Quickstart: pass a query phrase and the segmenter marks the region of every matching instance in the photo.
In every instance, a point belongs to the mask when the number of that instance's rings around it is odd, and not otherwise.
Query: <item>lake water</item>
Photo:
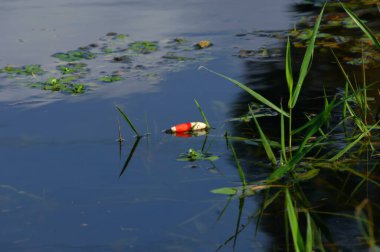
[[[204,60],[166,66],[152,54],[143,61],[155,75],[155,78],[130,77],[120,82],[105,84],[81,95],[70,95],[29,88],[22,83],[3,78],[0,87],[0,221],[0,251],[93,251],[214,251],[235,234],[236,225],[245,225],[261,202],[254,197],[245,200],[239,223],[239,200],[228,201],[227,197],[210,193],[215,188],[239,185],[239,179],[235,164],[223,137],[225,130],[230,128],[226,120],[239,114],[240,105],[245,99],[241,91],[230,83],[206,71],[197,70],[200,64],[242,81],[254,81],[262,78],[261,72],[267,72],[268,66],[259,63],[253,66],[237,57],[240,49],[257,49],[280,42],[276,39],[260,36],[235,36],[239,34],[259,30],[285,30],[292,27],[296,15],[291,9],[292,0],[186,1],[126,1],[119,0],[111,1],[3,0],[0,9],[0,30],[2,34],[0,52],[0,66],[38,64],[53,70],[58,61],[50,55],[97,42],[109,32],[128,34],[135,40],[165,41],[180,37],[196,43],[201,40],[210,40],[214,45],[204,50]],[[209,135],[205,147],[220,159],[214,161],[181,162],[176,159],[190,149],[201,150],[205,140],[204,136],[186,138],[163,134],[163,130],[177,123],[203,120],[194,103],[194,97],[198,100],[214,128]],[[265,226],[255,234],[256,222],[252,221],[237,238],[235,251],[269,251],[276,247],[275,240]],[[151,133],[140,140],[125,172],[118,177],[136,140],[133,133],[114,108],[116,104],[122,108],[140,131]],[[90,66],[108,69],[112,67],[108,62],[98,59]],[[118,119],[125,142],[120,150],[118,142]],[[234,241],[229,241],[220,251],[232,251]],[[264,78],[276,80],[275,73]]]

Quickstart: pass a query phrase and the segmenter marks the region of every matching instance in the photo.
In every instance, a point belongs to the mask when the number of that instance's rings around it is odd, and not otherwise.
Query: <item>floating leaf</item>
[[[32,65],[27,65],[19,67],[8,65],[3,68],[0,69],[0,73],[6,73],[10,75],[24,75],[28,76],[41,75],[45,73],[45,72],[41,67],[40,65],[30,64]]]
[[[239,191],[235,188],[231,187],[223,187],[225,188],[220,188],[212,190],[211,191],[211,192],[217,194],[230,195],[234,195]]]
[[[98,78],[97,80],[99,81],[108,83],[120,81],[125,79],[124,78],[120,76],[116,75],[112,75],[110,76],[103,76]]]
[[[87,68],[87,64],[78,62],[70,62],[70,63],[63,65],[61,65],[57,66],[57,70],[59,70],[62,74],[66,75],[64,74],[82,73],[87,73],[91,71],[89,70],[91,69]]]
[[[158,50],[158,42],[154,41],[137,41],[135,42],[134,42],[129,45],[129,49],[135,52],[141,53],[144,54],[150,54],[148,53],[154,52]]]
[[[199,42],[195,45],[197,47],[195,48],[202,49],[207,48],[212,46],[213,45],[210,41],[204,40],[203,40]]]
[[[199,152],[191,148],[190,148],[187,153],[183,154],[182,153],[178,159],[177,157],[177,161],[183,161],[190,162],[202,160],[214,161],[219,159],[219,157],[208,153]]]
[[[77,49],[79,50],[72,50],[65,52],[56,53],[51,56],[59,59],[63,61],[67,61],[69,62],[73,61],[77,61],[85,59],[87,59],[87,60],[96,58],[96,55],[93,53],[87,50],[83,50]]]

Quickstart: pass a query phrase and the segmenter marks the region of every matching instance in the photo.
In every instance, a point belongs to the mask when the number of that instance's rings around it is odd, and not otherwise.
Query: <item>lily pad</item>
[[[219,159],[219,157],[208,153],[199,152],[191,148],[190,148],[187,153],[183,154],[182,153],[178,159],[177,157],[177,161],[184,161],[191,162],[199,160],[203,160],[214,161],[218,159]]]
[[[87,64],[83,63],[79,63],[71,62],[70,63],[63,65],[61,65],[57,66],[57,70],[59,70],[62,74],[66,75],[64,74],[82,73],[87,73],[91,71],[89,70],[91,69],[87,68]]]
[[[87,60],[96,58],[96,55],[88,50],[79,49],[77,50],[72,50],[65,52],[56,53],[51,56],[59,59],[61,59],[60,60],[69,62],[73,61],[77,61],[85,59],[87,59]]]
[[[10,75],[27,75],[25,76],[41,75],[45,73],[45,72],[41,67],[40,65],[30,64],[32,65],[27,65],[19,67],[8,65],[1,69],[0,68],[0,73],[6,73]]]
[[[198,49],[204,49],[212,46],[213,45],[210,41],[204,40],[203,40],[199,42],[194,46]]]
[[[116,75],[112,75],[110,76],[103,76],[98,78],[97,80],[99,81],[108,83],[120,81],[125,79],[124,78],[120,76]]]
[[[176,54],[172,52],[168,52],[167,54],[162,57],[162,58],[167,59],[178,61],[184,61],[195,60],[195,58],[188,57],[176,55]]]
[[[69,76],[71,77],[59,78],[50,78],[46,81],[42,82],[32,83],[30,86],[34,88],[40,88],[44,90],[54,91],[58,91],[63,92],[75,94],[81,94],[85,92],[85,85],[81,83],[73,83],[73,81],[78,79],[78,77],[74,76]]]
[[[138,41],[134,42],[129,45],[129,49],[135,52],[141,53],[144,54],[148,54],[153,52],[158,51],[158,42],[154,41]]]

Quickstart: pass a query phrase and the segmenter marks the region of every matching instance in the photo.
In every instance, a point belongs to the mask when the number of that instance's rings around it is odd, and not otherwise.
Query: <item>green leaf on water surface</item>
[[[123,39],[127,38],[127,35],[123,34],[117,34],[115,37],[115,39]]]
[[[84,84],[80,83],[73,83],[72,81],[79,79],[74,76],[70,76],[66,78],[49,78],[47,81],[34,83],[33,83],[29,85],[33,88],[39,88],[43,90],[47,90],[55,92],[59,92],[58,91],[67,93],[76,94],[81,94],[85,92],[86,88]]]
[[[77,49],[79,50],[72,50],[65,52],[56,53],[51,56],[57,58],[60,60],[69,62],[73,61],[77,61],[85,59],[89,60],[92,59],[96,58],[96,55],[93,53],[87,50],[83,50]]]
[[[195,58],[188,57],[182,56],[180,56],[172,52],[168,52],[166,55],[162,56],[162,58],[171,60],[180,61],[188,61],[195,60]]]
[[[27,65],[19,67],[8,65],[3,68],[0,69],[0,73],[5,73],[9,75],[24,75],[28,76],[41,75],[45,73],[45,72],[41,67],[40,65],[32,64],[31,65]]]
[[[112,75],[110,76],[103,76],[98,78],[97,80],[103,82],[108,83],[120,81],[125,79],[124,78],[120,76],[116,75]]]
[[[220,188],[211,190],[211,192],[216,194],[231,195],[236,195],[238,191],[236,188],[230,187],[222,187],[224,188]]]
[[[158,42],[154,41],[137,41],[130,44],[129,45],[128,49],[129,49],[135,52],[143,54],[148,54],[152,52],[158,51]]]
[[[219,159],[219,157],[208,153],[199,152],[191,148],[190,148],[187,153],[181,154],[179,158],[175,159],[178,161],[190,162],[206,160],[211,161],[215,161]]]
[[[59,70],[62,74],[66,75],[67,74],[72,74],[77,73],[75,74],[84,73],[82,74],[91,72],[89,68],[87,68],[87,64],[79,62],[70,62],[70,63],[63,65],[61,65],[57,66],[57,70]]]

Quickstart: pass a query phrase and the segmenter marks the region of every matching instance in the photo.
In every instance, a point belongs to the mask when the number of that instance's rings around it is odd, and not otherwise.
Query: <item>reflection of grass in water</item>
[[[214,193],[239,196],[240,197],[238,222],[240,226],[241,208],[241,199],[253,195],[262,190],[268,191],[256,216],[259,223],[263,216],[264,212],[271,206],[277,205],[284,212],[285,234],[287,242],[292,237],[292,244],[286,244],[287,250],[303,251],[326,250],[326,240],[332,248],[338,249],[328,228],[321,220],[301,188],[300,183],[319,178],[321,169],[347,173],[362,180],[351,193],[350,200],[358,191],[362,184],[369,183],[378,187],[380,183],[370,176],[378,166],[377,164],[368,175],[353,167],[367,165],[372,162],[370,157],[376,150],[371,141],[376,140],[371,132],[378,128],[378,122],[374,121],[369,108],[367,93],[368,86],[365,80],[365,68],[363,62],[363,81],[361,89],[349,79],[341,64],[337,61],[340,68],[346,79],[346,89],[343,97],[335,97],[330,101],[325,97],[323,111],[312,117],[308,117],[305,124],[297,129],[293,129],[293,110],[296,106],[304,83],[312,62],[315,44],[324,9],[323,7],[312,32],[301,65],[297,81],[294,81],[289,38],[286,49],[286,78],[288,86],[289,98],[287,105],[287,111],[275,105],[266,98],[239,82],[216,72],[210,71],[230,81],[250,94],[254,98],[280,114],[281,118],[280,124],[281,138],[277,142],[267,137],[252,109],[248,106],[251,115],[248,119],[253,121],[260,136],[262,146],[270,164],[268,169],[275,169],[266,179],[253,183],[248,183],[242,178],[242,187],[226,187],[213,190]],[[363,205],[357,207],[356,215],[364,237],[371,249],[376,249],[376,239],[373,232],[373,221],[369,209],[367,215],[363,215]],[[371,40],[378,47],[378,43],[375,36],[355,14],[342,4],[344,9],[358,26]],[[232,240],[235,248],[237,237],[242,230],[237,226],[234,235],[225,241],[222,247]],[[345,131],[345,137],[335,148],[336,136]],[[237,161],[238,172],[241,178],[243,170]],[[346,218],[344,214],[332,213],[339,217]],[[341,118],[339,122],[333,124],[333,119]],[[365,161],[359,158],[364,155],[368,158]],[[348,165],[345,159],[351,160],[352,164]],[[232,150],[236,161],[236,153]],[[341,111],[341,116],[335,115]]]

